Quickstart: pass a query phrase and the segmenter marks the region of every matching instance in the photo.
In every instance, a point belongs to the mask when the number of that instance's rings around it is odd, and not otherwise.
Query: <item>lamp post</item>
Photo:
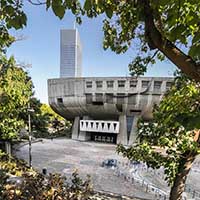
[[[30,113],[33,112],[34,112],[34,110],[30,108],[30,101],[28,104],[28,125],[29,139],[29,167],[32,168],[32,151],[31,153],[32,147],[32,141],[31,126],[31,118]]]

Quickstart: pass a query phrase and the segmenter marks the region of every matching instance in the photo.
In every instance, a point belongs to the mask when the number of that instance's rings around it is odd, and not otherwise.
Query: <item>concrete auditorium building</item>
[[[164,77],[83,77],[81,76],[82,66],[82,49],[80,37],[78,32],[75,28],[68,30],[61,30],[61,34],[60,47],[61,51],[60,56],[60,78],[50,79],[48,81],[48,95],[49,103],[53,110],[68,120],[73,120],[72,135],[72,139],[83,141],[91,140],[114,143],[121,143],[125,145],[130,145],[136,142],[137,136],[137,126],[136,128],[138,118],[141,117],[147,120],[152,119],[152,109],[154,104],[158,104],[164,94],[170,87],[174,78]]]

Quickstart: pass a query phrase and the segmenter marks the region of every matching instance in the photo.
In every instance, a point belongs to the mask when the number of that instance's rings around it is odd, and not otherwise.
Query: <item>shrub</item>
[[[77,171],[73,172],[71,179],[69,180],[59,174],[51,174],[46,176],[28,168],[25,162],[18,159],[11,157],[10,159],[5,153],[0,153],[0,200],[30,200],[34,199],[39,200],[85,200],[94,199],[91,184],[89,175],[85,181],[84,181],[79,177]],[[8,178],[11,174],[15,175],[23,181],[17,182],[7,182]]]

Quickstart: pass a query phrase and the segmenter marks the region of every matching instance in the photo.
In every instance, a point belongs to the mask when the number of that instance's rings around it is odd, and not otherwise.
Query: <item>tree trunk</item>
[[[182,193],[184,192],[186,179],[189,172],[191,168],[193,162],[195,158],[196,154],[188,153],[187,156],[181,159],[180,164],[178,171],[178,174],[177,174],[172,187],[170,192],[170,196],[169,200],[182,200]]]
[[[150,5],[150,1],[148,0],[140,0],[139,2],[143,8],[144,9],[145,33],[145,37],[150,48],[151,49],[157,49],[159,50],[170,60],[183,72],[188,76],[193,79],[199,82],[200,80],[200,64],[196,63],[189,55],[187,55],[176,46],[164,36],[161,33],[156,26],[154,22],[153,10],[152,9]]]

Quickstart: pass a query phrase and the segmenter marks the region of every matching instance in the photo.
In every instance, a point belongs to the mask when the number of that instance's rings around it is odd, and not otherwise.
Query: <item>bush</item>
[[[3,188],[2,191],[3,191],[0,198],[4,200],[9,200],[14,199],[19,200],[23,199],[50,200],[87,200],[91,199],[90,196],[92,196],[92,191],[89,177],[86,181],[81,181],[83,180],[78,177],[78,173],[74,172],[72,175],[71,183],[66,183],[66,178],[65,178],[58,174],[50,174],[50,175],[46,177],[41,174],[37,173],[36,174],[28,173],[24,173],[22,177],[23,177],[23,181],[20,185],[16,184],[8,184],[4,182]]]
[[[29,200],[33,199],[40,200],[84,200],[97,199],[93,197],[93,194],[89,175],[85,181],[84,181],[79,177],[77,171],[74,172],[70,180],[68,180],[64,177],[58,174],[50,174],[49,176],[45,176],[35,171],[28,168],[25,162],[14,158],[9,158],[5,153],[0,153],[0,200]],[[7,174],[17,175],[22,181],[18,183],[16,182],[7,182],[8,178]]]
[[[65,129],[63,130],[59,130],[51,133],[47,132],[34,131],[32,135],[36,138],[51,138],[64,137],[71,138],[71,129]]]
[[[47,138],[51,135],[47,132],[35,131],[34,130],[33,135],[35,138]]]

